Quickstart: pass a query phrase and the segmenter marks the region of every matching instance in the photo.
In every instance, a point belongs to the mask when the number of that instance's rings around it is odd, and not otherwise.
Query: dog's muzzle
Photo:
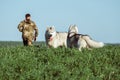
[[[48,36],[48,40],[52,40],[52,35],[50,33]]]

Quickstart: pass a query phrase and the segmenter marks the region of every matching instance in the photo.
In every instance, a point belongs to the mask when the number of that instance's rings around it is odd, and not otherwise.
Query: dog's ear
[[[54,28],[55,28],[55,26],[51,26]]]
[[[78,32],[78,28],[75,24],[74,26],[76,31],[77,34]]]
[[[75,27],[78,25],[74,24]]]
[[[52,26],[52,29],[55,30],[55,26]]]
[[[71,30],[72,26],[71,24],[69,27],[69,30]]]
[[[46,31],[50,30],[49,29],[48,25],[46,28]]]

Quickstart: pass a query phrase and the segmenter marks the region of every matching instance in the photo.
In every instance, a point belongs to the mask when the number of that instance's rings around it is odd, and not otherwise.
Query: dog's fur
[[[91,39],[90,36],[81,34],[78,34],[78,29],[76,25],[72,25],[69,27],[67,39],[67,43],[68,45],[67,46],[71,48],[74,47],[78,48],[81,52],[82,47],[83,48],[89,48],[87,49],[95,48],[99,48],[104,46],[104,43],[102,42],[98,42]]]
[[[63,46],[67,47],[67,37],[68,33],[66,32],[56,32],[55,28],[54,27],[54,26],[50,27],[47,27],[47,29],[45,33],[46,46],[47,45],[49,47],[54,47],[55,48]]]

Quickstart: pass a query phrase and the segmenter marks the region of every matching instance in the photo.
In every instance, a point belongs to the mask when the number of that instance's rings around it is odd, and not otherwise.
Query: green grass
[[[24,47],[21,42],[0,42],[0,80],[120,80],[120,45],[106,45],[105,47],[97,49],[93,49],[92,51],[84,49],[82,52],[80,52],[76,49],[62,48],[56,48],[58,49],[50,48],[51,49],[46,48],[45,43],[38,42],[34,44],[40,46]]]

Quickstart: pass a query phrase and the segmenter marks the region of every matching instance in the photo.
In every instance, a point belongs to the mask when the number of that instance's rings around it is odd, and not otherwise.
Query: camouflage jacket
[[[18,26],[19,31],[23,33],[23,34],[28,33],[33,34],[31,35],[35,35],[36,38],[38,35],[38,29],[36,25],[33,21],[29,20],[31,21],[27,22],[24,20],[23,21],[22,20]]]

